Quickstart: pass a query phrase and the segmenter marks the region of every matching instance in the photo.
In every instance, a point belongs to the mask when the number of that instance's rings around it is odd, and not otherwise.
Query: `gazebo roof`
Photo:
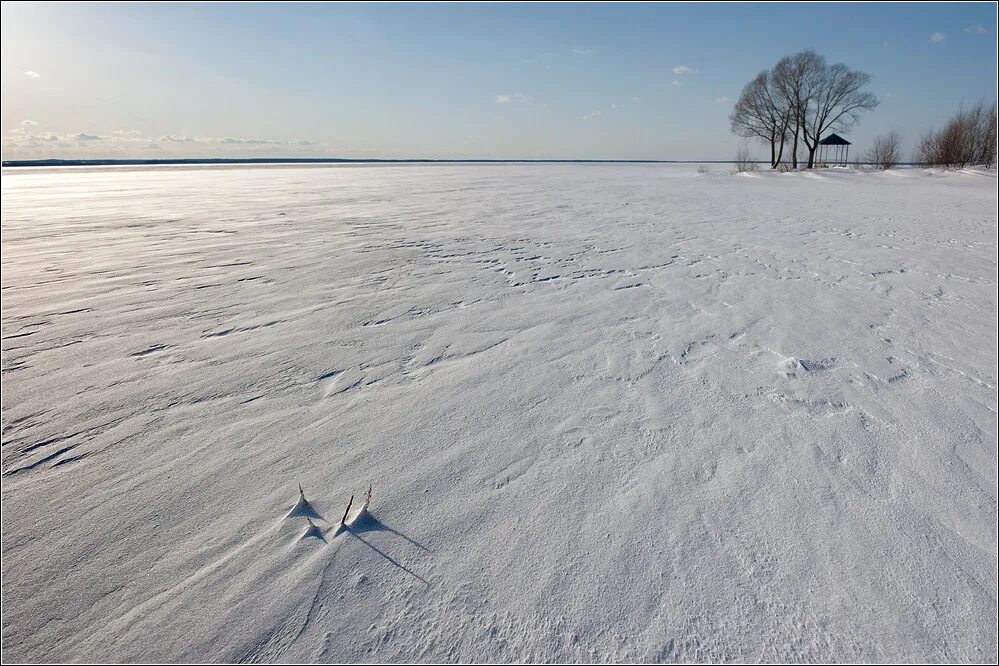
[[[820,141],[819,144],[822,145],[852,145],[851,143],[837,134],[833,133]]]

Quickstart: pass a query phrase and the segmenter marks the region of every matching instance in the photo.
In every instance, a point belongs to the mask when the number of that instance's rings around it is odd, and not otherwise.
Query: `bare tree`
[[[814,168],[816,150],[823,135],[829,132],[844,132],[857,122],[862,112],[878,106],[878,98],[862,89],[870,82],[870,76],[841,64],[829,66],[823,57],[809,49],[780,59],[771,74],[772,87],[792,114],[792,165],[797,168],[799,139],[807,151],[807,168]]]
[[[896,131],[892,130],[887,134],[876,137],[871,147],[868,151],[865,157],[865,161],[880,169],[885,170],[895,167],[901,161],[901,148],[902,136]]]
[[[824,60],[812,50],[806,50],[793,55],[781,58],[773,69],[771,77],[773,87],[790,116],[791,150],[792,168],[797,169],[798,165],[799,144],[805,117],[811,101],[811,93],[815,80],[824,67]]]
[[[828,132],[844,132],[857,122],[864,111],[874,110],[880,102],[872,93],[863,90],[872,78],[866,73],[853,70],[842,64],[825,67],[824,59],[820,59],[822,67],[810,73],[801,111],[803,140],[808,150],[807,168],[814,168],[815,155],[820,139]]]
[[[987,125],[986,139],[984,148],[985,158],[982,164],[988,168],[992,168],[996,166],[997,153],[999,148],[997,144],[997,131],[999,131],[999,126],[997,126],[997,107],[996,102],[993,102],[986,119]]]
[[[739,173],[748,172],[757,170],[757,165],[751,158],[749,150],[747,146],[743,145],[738,150],[735,159],[736,168]]]
[[[984,102],[980,102],[973,108],[972,125],[973,132],[972,143],[972,163],[990,168],[995,165],[997,154],[997,110],[995,101],[990,107],[985,107]]]
[[[769,145],[771,168],[776,168],[782,158],[788,128],[792,115],[790,107],[783,103],[783,99],[771,84],[770,72],[763,71],[745,86],[730,116],[732,131],[741,137],[760,139]]]
[[[996,164],[997,142],[997,119],[995,102],[988,108],[982,101],[967,110],[960,110],[940,131],[932,131],[922,138],[913,160],[924,165],[939,166],[962,167],[974,165],[992,167]]]

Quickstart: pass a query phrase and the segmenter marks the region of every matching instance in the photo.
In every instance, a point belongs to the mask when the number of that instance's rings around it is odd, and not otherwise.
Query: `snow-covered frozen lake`
[[[2,645],[5,660],[604,661],[995,661],[997,652],[997,182],[994,174],[913,170],[734,175],[720,165],[701,175],[695,165],[402,165],[392,166],[4,170],[2,181]],[[341,534],[306,538],[307,519],[287,516],[301,483],[325,530],[373,484],[369,516]]]

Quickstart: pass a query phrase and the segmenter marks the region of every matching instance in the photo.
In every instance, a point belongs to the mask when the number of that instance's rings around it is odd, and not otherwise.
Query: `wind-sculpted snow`
[[[432,166],[4,170],[3,179],[2,325],[3,651],[5,660],[442,661],[996,661],[997,185],[994,173],[929,171],[730,174],[721,167],[700,175],[692,165],[452,165]],[[374,497],[354,523],[343,513],[353,495],[355,511],[371,483]]]

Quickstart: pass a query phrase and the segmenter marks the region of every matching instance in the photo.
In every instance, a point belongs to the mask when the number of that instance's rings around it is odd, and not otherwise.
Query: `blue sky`
[[[895,128],[905,136],[907,152],[923,132],[942,123],[962,105],[996,98],[996,7],[995,3],[885,4],[479,4],[141,4],[3,4],[3,159],[65,157],[337,156],[358,158],[731,159],[741,141],[729,131],[728,114],[744,83],[782,56],[806,48],[874,75],[871,88],[883,101],[849,136],[861,151],[875,134]]]

